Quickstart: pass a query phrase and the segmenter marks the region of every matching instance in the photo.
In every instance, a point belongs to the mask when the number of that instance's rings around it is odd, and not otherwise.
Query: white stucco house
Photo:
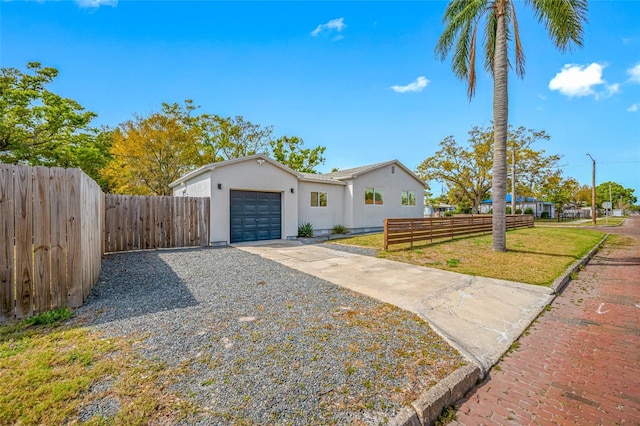
[[[396,160],[324,174],[313,174],[297,172],[261,154],[204,165],[171,183],[174,196],[211,197],[211,228],[210,237],[212,245],[221,245],[245,241],[296,238],[299,224],[312,223],[315,235],[329,234],[335,225],[342,225],[352,232],[364,232],[382,230],[384,218],[422,217],[425,183],[404,165]]]

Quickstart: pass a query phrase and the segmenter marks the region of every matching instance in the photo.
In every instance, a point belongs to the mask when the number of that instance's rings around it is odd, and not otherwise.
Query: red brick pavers
[[[623,226],[605,230],[623,236],[610,238],[603,248],[555,300],[550,311],[544,312],[519,340],[519,347],[504,358],[490,373],[487,380],[469,392],[463,400],[458,401],[457,424],[470,425],[492,424],[541,425],[614,425],[619,424],[640,425],[640,218],[629,218]]]

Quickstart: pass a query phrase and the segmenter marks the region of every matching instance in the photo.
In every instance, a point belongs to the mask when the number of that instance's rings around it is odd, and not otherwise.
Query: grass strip
[[[507,232],[507,253],[492,251],[490,234],[474,237],[439,240],[432,243],[416,243],[412,249],[408,244],[393,246],[387,251],[383,250],[383,234],[375,234],[360,236],[333,241],[334,243],[352,245],[378,249],[378,257],[412,264],[457,272],[470,275],[494,278],[545,286],[549,285],[574,262],[588,253],[604,236],[603,232],[588,229],[574,228],[534,227]]]

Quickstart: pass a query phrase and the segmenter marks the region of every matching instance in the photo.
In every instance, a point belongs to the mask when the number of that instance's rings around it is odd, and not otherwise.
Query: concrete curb
[[[464,396],[468,390],[474,387],[483,377],[480,367],[472,362],[459,368],[420,396],[410,407],[406,407],[388,423],[392,425],[413,426],[430,425],[436,421],[440,416],[443,409],[453,404]]]
[[[579,271],[582,267],[586,265],[601,248],[601,247],[610,235],[611,234],[606,234],[597,245],[586,255],[582,258],[573,263],[567,270],[550,285],[550,287],[556,295],[562,292],[571,280],[571,275],[575,272]]]

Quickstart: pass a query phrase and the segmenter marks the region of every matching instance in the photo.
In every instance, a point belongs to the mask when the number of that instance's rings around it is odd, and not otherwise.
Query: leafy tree
[[[562,206],[571,202],[574,201],[574,194],[577,193],[580,187],[579,183],[573,178],[563,178],[558,174],[551,176],[542,183],[540,187],[540,196],[546,201],[554,203],[556,205],[556,209],[560,210]],[[589,193],[589,202],[590,200],[590,191]]]
[[[101,172],[112,159],[111,152],[114,131],[106,127],[98,131],[95,137],[89,138],[75,146],[72,147],[72,152],[74,159],[72,166],[82,169],[85,173],[98,183],[104,192],[111,192],[111,187],[109,181],[105,179]]]
[[[145,118],[138,116],[122,124],[114,131],[111,152],[113,158],[102,171],[102,175],[112,186],[116,193],[143,195],[172,195],[169,184],[184,174],[194,169],[201,157],[197,140],[197,133],[188,127],[170,112],[169,108],[165,104],[161,113],[154,113]]]
[[[305,148],[307,149],[300,148],[304,143],[302,139],[294,136],[292,137],[284,136],[270,142],[270,146],[272,155],[275,160],[287,166],[292,169],[300,172],[313,173],[317,173],[315,169],[319,164],[324,164],[325,159],[322,155],[327,147]]]
[[[635,204],[637,202],[637,198],[634,194],[635,190],[631,188],[625,188],[619,183],[609,181],[600,184],[596,186],[596,200],[598,205],[601,206],[603,202],[611,200],[615,208],[625,209],[631,205]]]
[[[26,67],[28,72],[23,72],[14,68],[0,68],[0,162],[15,164],[37,165],[67,167],[79,167],[96,180],[100,179],[98,169],[108,161],[108,151],[109,139],[104,131],[99,131],[91,127],[90,123],[96,114],[86,110],[77,102],[51,92],[47,87],[58,75],[58,70],[51,67],[43,67],[37,62],[29,62]]]
[[[434,155],[426,159],[418,166],[416,173],[426,181],[435,180],[447,184],[449,202],[470,207],[473,214],[478,212],[481,201],[487,198],[492,188],[493,143],[494,133],[491,127],[476,127],[469,131],[468,146],[460,146],[451,135],[440,142],[440,150]],[[525,195],[540,195],[541,185],[553,176],[558,174],[555,168],[560,157],[556,155],[546,155],[544,150],[537,151],[531,146],[536,142],[550,139],[544,131],[536,131],[520,127],[516,129],[509,128],[508,139],[510,149],[516,151],[516,180],[520,184],[518,194]]]
[[[573,193],[573,201],[582,206],[591,206],[592,194],[592,188],[587,185],[580,185]]]
[[[240,117],[228,118],[207,114],[197,114],[198,107],[190,99],[181,104],[162,103],[162,110],[147,117],[135,116],[134,120],[123,123],[112,133],[111,160],[102,170],[102,178],[116,193],[166,195],[171,193],[169,184],[184,174],[205,164],[261,153],[273,155],[277,161],[300,171],[312,172],[317,165],[324,162],[322,154],[326,148],[302,149],[303,141],[297,137],[283,137],[273,141],[271,127],[252,123]]]
[[[551,179],[561,179],[561,172],[558,167],[558,163],[561,157],[557,155],[546,155],[546,150],[535,150],[532,145],[538,142],[550,140],[550,136],[544,131],[537,131],[520,127],[514,129],[509,125],[507,148],[512,155],[508,155],[508,167],[511,171],[515,160],[516,186],[515,196],[525,196],[542,197],[541,188]],[[507,188],[512,188],[512,173],[508,173]],[[515,197],[512,197],[512,210],[514,207]]]
[[[491,187],[491,171],[492,158],[490,133],[479,127],[474,127],[469,133],[468,148],[458,144],[453,136],[449,136],[439,143],[440,149],[432,156],[427,158],[417,167],[416,172],[421,179],[428,181],[434,180],[445,183],[449,188],[457,193],[454,197],[457,204],[468,202],[471,206],[474,213],[479,212],[479,206]]]
[[[241,116],[223,118],[217,115],[202,114],[196,120],[201,133],[201,142],[208,155],[215,161],[221,161],[261,153],[268,153],[269,146],[273,131],[270,126],[263,126],[249,122]]]
[[[525,59],[519,33],[514,0],[451,0],[446,8],[443,19],[445,27],[436,46],[436,55],[443,61],[452,51],[452,70],[457,77],[467,82],[469,100],[474,96],[476,84],[476,71],[475,67],[478,29],[484,22],[484,54],[484,69],[492,74],[494,85],[493,100],[494,128],[492,189],[494,202],[493,227],[493,249],[497,251],[506,251],[506,224],[505,207],[507,176],[507,161],[506,156],[508,125],[508,71],[510,63],[508,55],[509,40],[513,42],[515,54],[515,69],[518,76],[525,76]],[[573,43],[582,46],[582,25],[586,22],[587,0],[529,0],[524,3],[532,7],[533,11],[539,22],[543,23],[556,47],[563,51],[568,49]]]

